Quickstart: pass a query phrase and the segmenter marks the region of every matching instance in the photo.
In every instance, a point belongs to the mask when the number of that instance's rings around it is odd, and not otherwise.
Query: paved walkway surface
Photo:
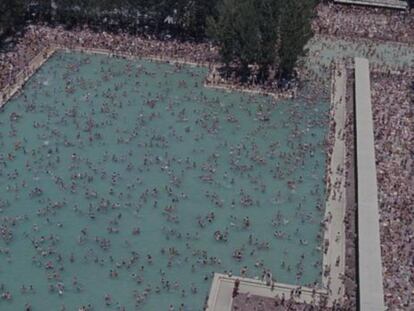
[[[19,91],[26,82],[56,51],[54,48],[50,48],[48,47],[41,51],[37,56],[32,59],[27,68],[19,73],[15,78],[16,82],[13,84],[6,87],[0,91],[0,108],[15,94]]]
[[[322,282],[324,287],[328,289],[328,302],[341,301],[344,293],[344,284],[342,280],[345,270],[345,227],[344,222],[346,206],[346,179],[344,174],[346,157],[345,136],[346,108],[346,96],[347,74],[344,63],[336,63],[335,70],[332,79],[331,109],[334,119],[334,133],[335,137],[330,162],[327,188],[328,194],[326,205],[325,216],[324,222],[326,227],[324,239],[323,274]]]
[[[280,297],[284,296],[287,300],[291,295],[291,293],[299,288],[301,292],[300,296],[294,295],[293,300],[299,303],[313,303],[317,305],[326,294],[326,290],[314,290],[311,288],[294,286],[292,285],[278,283],[274,283],[274,288],[261,281],[247,278],[230,277],[223,274],[215,273],[211,288],[206,311],[230,311],[233,303],[232,293],[236,279],[240,279],[239,292],[241,294],[246,294],[264,297],[274,298],[276,296]]]
[[[357,170],[358,237],[359,275],[359,289],[360,311],[378,311],[385,310],[380,243],[379,216],[375,154],[370,81],[369,64],[367,59],[359,58],[355,58],[355,82],[356,88],[355,92],[356,106],[356,142]]]
[[[296,303],[292,301],[287,299],[262,297],[248,294],[239,294],[234,298],[232,307],[232,311],[285,311],[289,310],[300,311],[314,311],[321,310],[326,311],[330,310],[325,307],[321,307],[317,309],[311,307],[311,305],[303,303]]]

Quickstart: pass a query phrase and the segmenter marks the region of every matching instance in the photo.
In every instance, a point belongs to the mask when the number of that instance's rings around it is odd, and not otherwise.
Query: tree
[[[298,59],[306,53],[304,47],[312,35],[311,26],[311,21],[317,0],[221,0],[218,6],[219,15],[215,18],[210,18],[208,25],[208,33],[219,46],[222,59],[227,68],[232,62],[239,65],[242,80],[246,80],[246,76],[249,72],[249,65],[257,65],[259,69],[259,80],[264,81],[268,78],[269,68],[277,69],[279,78],[290,78],[294,76],[294,69]]]
[[[239,72],[243,81],[246,80],[250,72],[249,65],[254,64],[260,66],[263,76],[266,76],[268,66],[274,62],[277,37],[276,33],[277,29],[277,12],[273,6],[271,0],[223,0],[218,7],[219,16],[216,18],[210,18],[208,24],[208,33],[219,46],[222,59],[228,68],[233,61],[239,64]]]
[[[216,5],[219,0],[31,0],[0,0],[0,36],[7,23],[7,30],[10,25],[17,25],[15,17],[25,15],[13,12],[17,7],[27,12],[27,16],[30,22],[60,23],[69,28],[86,24],[91,28],[100,31],[104,30],[116,32],[121,30],[134,33],[142,32],[164,38],[168,35],[185,39],[194,39],[200,41],[205,39],[207,17],[215,14]]]
[[[287,1],[282,1],[280,11],[280,25],[279,30],[280,40],[280,44],[278,48],[279,64],[279,78],[291,78],[294,74],[294,69],[298,58],[306,54],[306,50],[304,48],[308,41],[312,36],[311,22],[314,14],[314,11],[317,1],[313,0],[291,0]]]
[[[178,22],[182,29],[184,33],[188,35],[188,36],[197,40],[201,40],[205,38],[207,25],[207,18],[216,15],[216,6],[219,0],[183,0],[180,8]]]
[[[225,0],[220,2],[218,6],[219,15],[216,19],[212,18],[208,18],[208,25],[207,32],[210,37],[218,44],[223,62],[228,66],[235,57],[236,51],[237,40],[236,36],[237,32],[235,28],[236,21],[238,17],[239,5],[239,0]]]
[[[27,5],[27,10],[29,18],[29,22],[50,22],[52,18],[52,9],[54,1],[52,0],[36,0],[38,1],[29,2]]]
[[[8,34],[17,30],[17,27],[22,25],[24,21],[25,9],[24,0],[0,0],[0,36]]]
[[[259,55],[258,59],[256,61],[259,66],[259,81],[263,82],[267,79],[270,67],[273,67],[276,61],[277,54],[278,30],[278,26],[280,18],[279,15],[279,10],[278,1],[272,0],[262,0],[260,1],[256,1],[257,11],[259,16],[258,21],[259,33],[260,35],[258,39]]]

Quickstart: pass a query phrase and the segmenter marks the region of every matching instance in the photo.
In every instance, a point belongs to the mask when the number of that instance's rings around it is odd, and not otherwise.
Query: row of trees
[[[151,34],[163,38],[167,35],[189,40],[205,40],[207,17],[215,15],[218,0],[0,0],[0,36],[10,33],[27,21],[32,22],[45,22],[51,24],[62,24],[69,28],[80,25],[87,25],[95,30],[125,31]]]
[[[294,74],[294,68],[298,58],[305,53],[304,47],[312,35],[311,22],[317,1],[313,0],[223,0],[219,5],[217,18],[210,17],[208,21],[208,30],[209,34],[219,46],[224,63],[228,66],[235,62],[239,65],[238,69],[242,78],[246,79],[250,74],[250,64],[258,65],[258,79],[264,81],[268,78],[270,70],[276,73],[279,78],[291,78]]]
[[[126,31],[133,33],[147,33],[163,38],[168,35],[183,39],[200,41],[205,39],[207,17],[215,14],[216,7],[218,0],[35,0],[29,8],[31,19],[61,24],[71,27],[85,24],[95,30]]]
[[[311,35],[310,23],[317,0],[29,0],[0,0],[0,36],[15,31],[18,25],[22,25],[24,21],[35,22],[44,22],[52,24],[62,24],[68,27],[87,25],[94,30],[124,31],[151,34],[163,39],[171,37],[198,41],[212,39],[219,46],[223,61],[229,69],[236,67],[238,72],[245,81],[250,74],[252,64],[259,68],[258,73],[259,80],[264,81],[268,78],[270,72],[276,72],[279,77],[291,77],[297,60],[304,52],[303,48]]]

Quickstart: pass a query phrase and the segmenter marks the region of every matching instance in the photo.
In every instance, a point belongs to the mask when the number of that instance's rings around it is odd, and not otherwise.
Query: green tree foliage
[[[311,22],[316,4],[316,0],[290,0],[288,1],[282,1],[279,33],[280,37],[280,44],[278,48],[279,62],[279,73],[280,77],[291,78],[294,73],[294,68],[299,57],[305,55],[306,51],[304,48],[307,42],[312,36]]]
[[[279,24],[279,7],[275,4],[278,2],[274,0],[264,0],[260,1],[256,1],[258,19],[259,36],[257,40],[258,57],[255,61],[259,66],[259,80],[263,81],[267,79],[269,68],[273,66],[276,60],[277,55],[278,29],[277,25]]]
[[[229,70],[231,65],[237,64],[238,72],[244,81],[248,79],[253,64],[258,78],[263,81],[267,79],[270,69],[275,69],[280,79],[294,77],[294,69],[299,58],[305,53],[304,47],[311,36],[311,21],[317,0],[30,0],[0,0],[0,35],[15,30],[17,26],[23,24],[26,11],[29,20],[62,24],[68,27],[87,25],[95,30],[142,32],[164,38],[173,36],[194,40],[203,40],[207,33],[218,44],[223,61]]]
[[[275,56],[275,47],[277,39],[276,33],[277,29],[277,17],[276,10],[272,5],[270,0],[223,0],[219,5],[218,9],[219,15],[217,18],[210,18],[208,24],[209,25],[208,32],[220,47],[220,51],[223,61],[227,66],[233,62],[237,62],[240,66],[240,73],[243,80],[245,80],[249,74],[249,64],[258,64],[264,73],[267,66],[273,63]]]
[[[38,0],[35,2],[30,2],[27,6],[27,10],[29,15],[28,17],[30,22],[46,21],[50,21],[51,20],[52,10],[52,6],[53,0]]]
[[[57,8],[56,16],[59,22],[71,27],[73,26],[86,24],[92,27],[100,28],[100,27],[104,28],[112,23],[112,19],[119,19],[123,10],[125,12],[128,8],[126,0],[69,0],[54,0]]]
[[[56,21],[61,24],[71,27],[85,24],[94,29],[116,31],[120,30],[134,33],[139,32],[143,32],[163,37],[167,35],[189,39],[202,40],[205,38],[206,24],[207,17],[215,13],[216,7],[218,0],[53,0],[56,5]],[[52,20],[51,7],[52,0],[32,0],[36,9],[36,14],[37,20],[49,22]],[[43,14],[48,11],[50,14]],[[49,6],[49,10],[44,6]]]
[[[216,12],[216,6],[219,0],[180,0],[181,4],[179,10],[179,16],[177,21],[183,31],[190,37],[197,39],[202,39],[205,37],[207,25],[207,18],[210,16],[215,16]]]
[[[24,20],[25,12],[25,5],[24,0],[0,0],[0,36],[6,35],[14,31],[23,24]]]
[[[153,30],[154,34],[162,34],[167,33],[174,36],[179,36],[191,39],[201,40],[205,38],[207,17],[215,14],[216,7],[218,0],[136,0],[131,5],[139,10],[141,23]]]
[[[288,78],[293,76],[295,66],[299,57],[305,54],[304,47],[312,35],[311,28],[311,21],[317,0],[221,0],[218,6],[219,15],[215,18],[209,18],[208,34],[213,38],[220,48],[220,52],[223,62],[228,66],[231,62],[239,65],[243,80],[247,79],[245,75],[249,73],[247,69],[249,64],[253,64],[259,66],[259,80],[267,79],[270,67],[277,69],[279,77]]]

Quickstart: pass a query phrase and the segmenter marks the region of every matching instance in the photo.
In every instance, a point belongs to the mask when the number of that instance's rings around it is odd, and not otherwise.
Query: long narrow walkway
[[[361,311],[378,311],[385,310],[383,285],[382,266],[380,246],[379,215],[376,168],[375,163],[375,154],[373,124],[369,68],[369,64],[367,59],[359,58],[355,58],[355,90],[356,134],[357,179],[358,233],[359,286],[360,308]]]
[[[346,203],[346,192],[345,190],[346,180],[344,172],[346,168],[345,163],[346,156],[345,137],[346,103],[346,95],[347,73],[344,63],[341,62],[336,64],[332,79],[331,109],[334,119],[334,142],[330,165],[328,166],[329,174],[327,189],[328,193],[325,214],[325,225],[326,227],[324,240],[329,244],[325,246],[325,253],[323,257],[323,286],[329,290],[328,301],[330,305],[333,301],[340,302],[344,294],[344,288],[343,277],[345,269],[345,228],[344,223]]]

